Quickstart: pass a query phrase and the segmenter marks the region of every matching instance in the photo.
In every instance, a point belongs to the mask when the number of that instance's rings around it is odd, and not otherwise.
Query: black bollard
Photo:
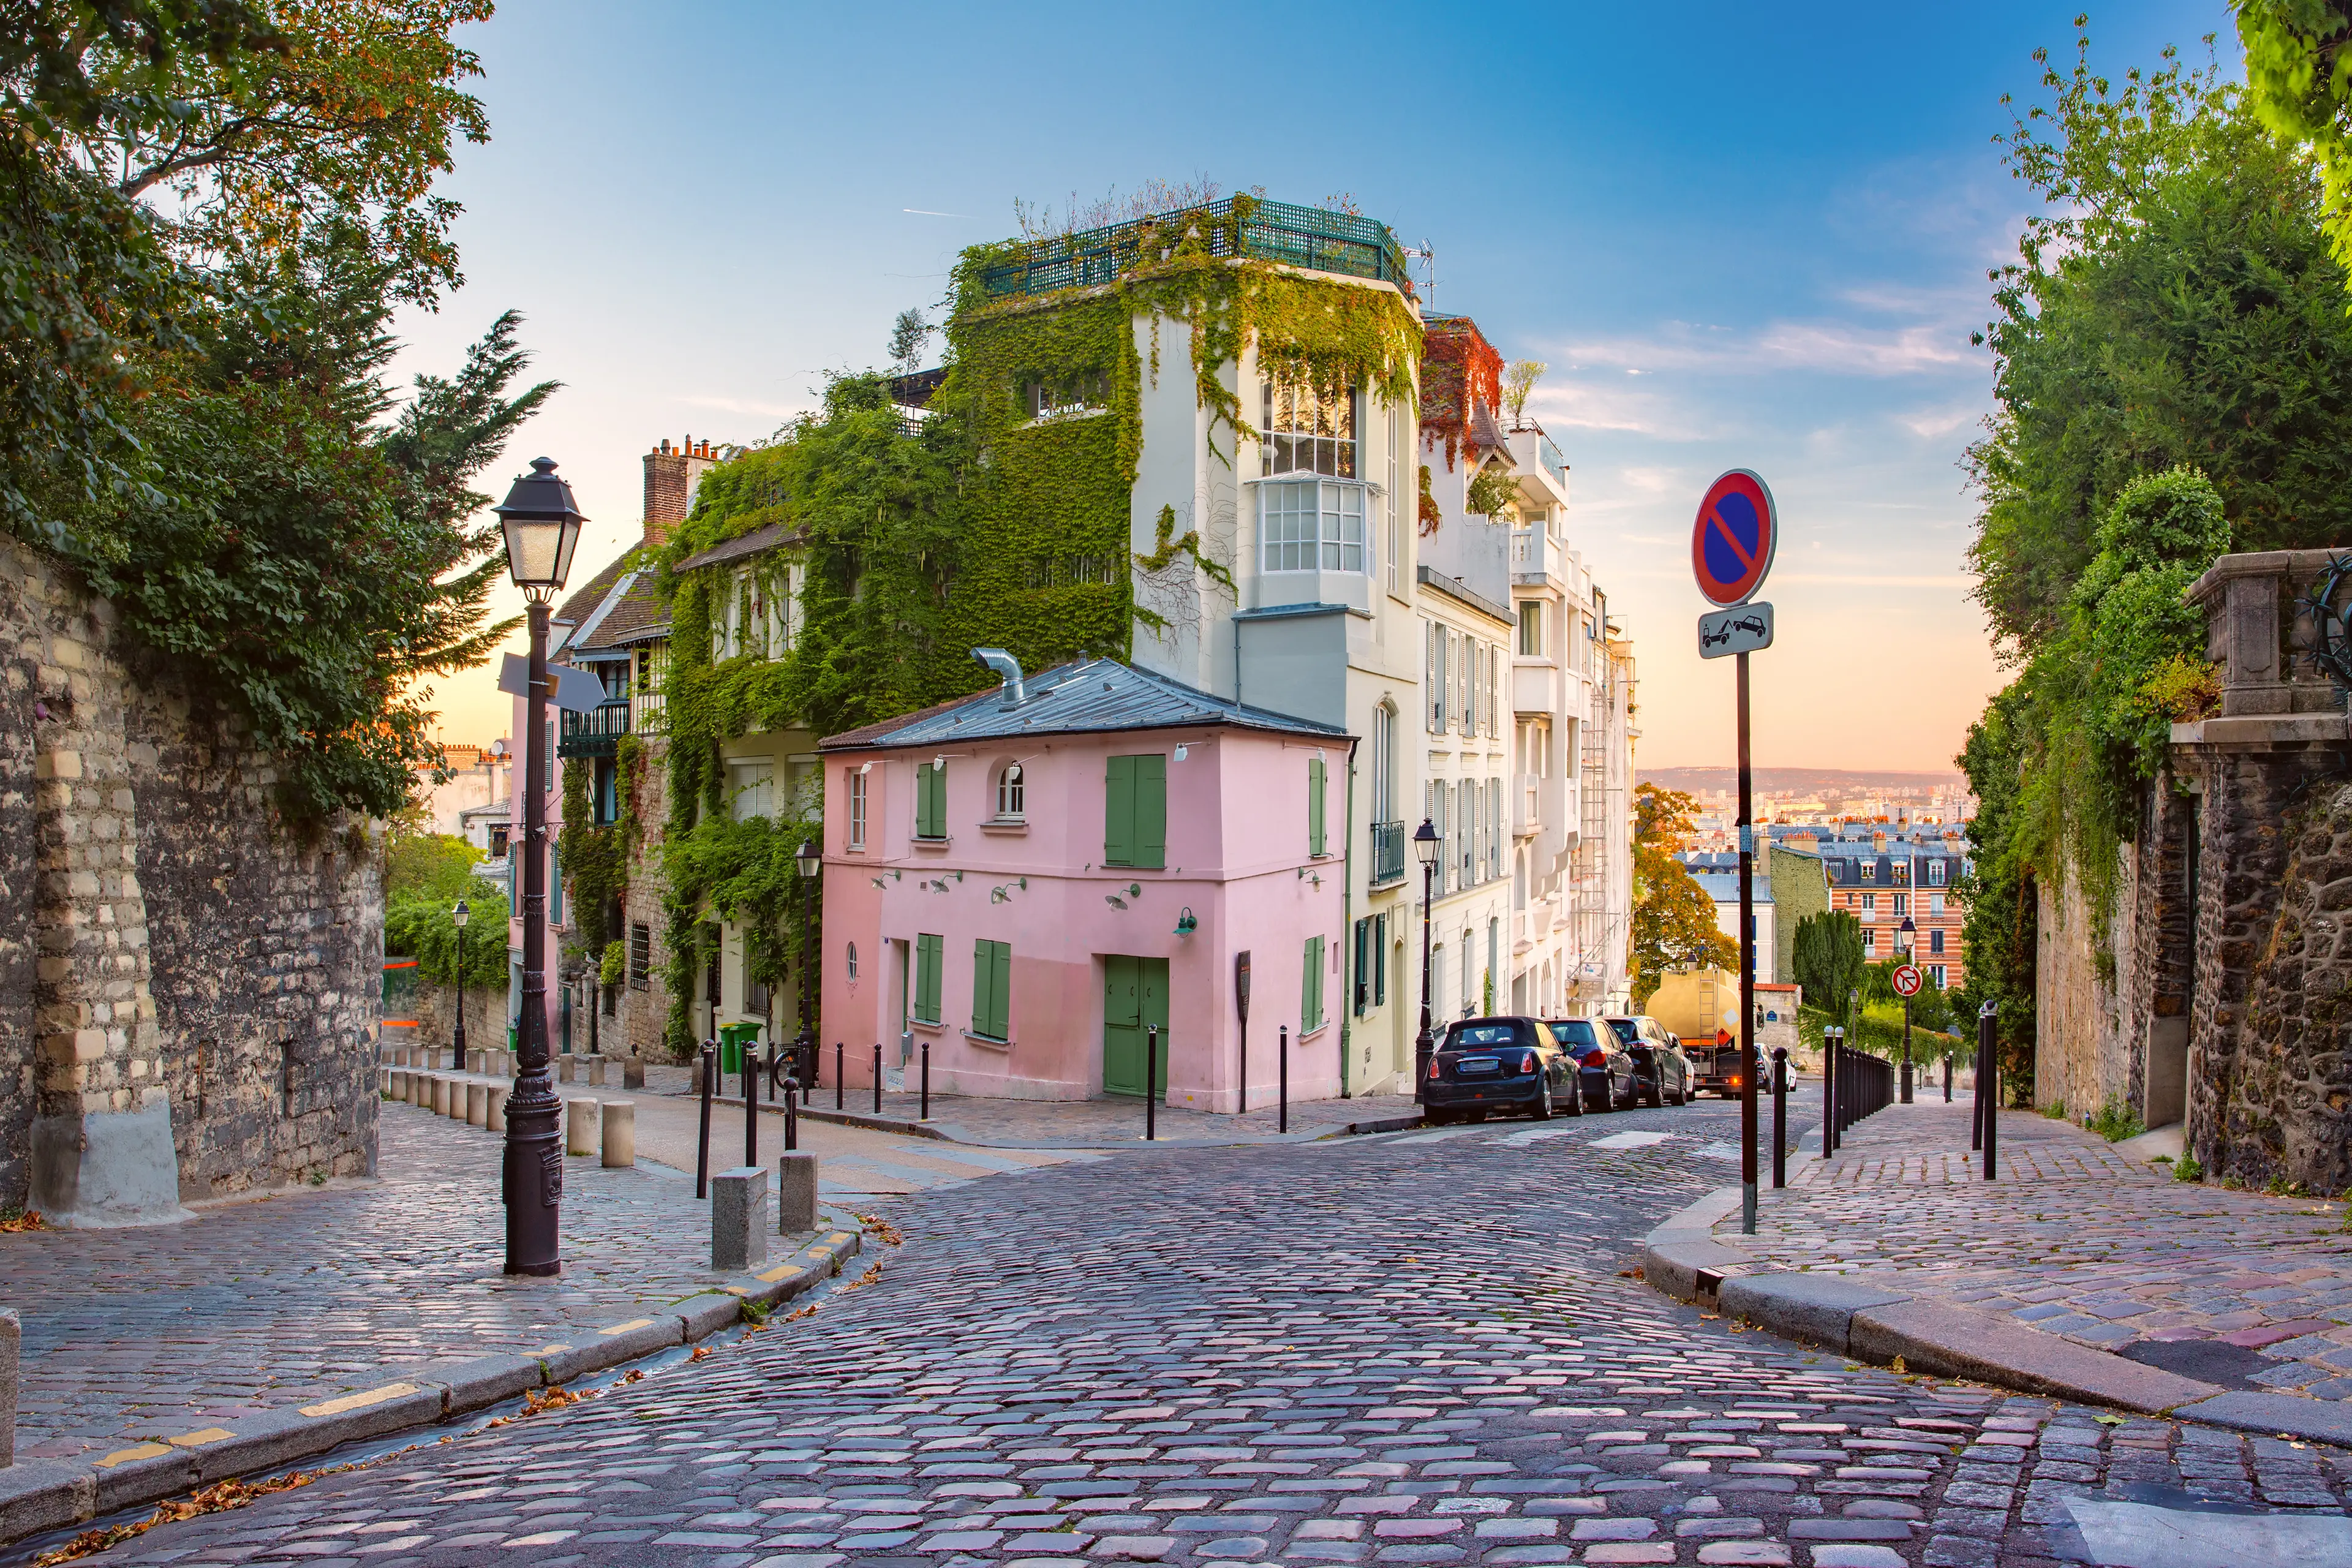
[[[1953,1099],[1953,1074],[1951,1056],[1948,1050],[1943,1059],[1943,1099],[1946,1103],[1951,1103]]]
[[[746,1118],[745,1139],[745,1164],[751,1167],[759,1165],[757,1124],[759,1073],[754,1058],[754,1045],[747,1040],[742,1047],[743,1087],[744,1113]]]
[[[1823,1067],[1822,1071],[1822,1106],[1821,1133],[1821,1158],[1825,1161],[1832,1156],[1835,1147],[1834,1131],[1839,1027],[1826,1025],[1822,1031]]]
[[[716,1062],[715,1052],[711,1044],[706,1042],[699,1049],[699,1126],[696,1197],[707,1200],[709,1165],[711,1110],[715,1089],[714,1079]]]
[[[873,1057],[873,1108],[875,1114],[880,1115],[883,1106],[883,1047],[878,1041],[874,1045]]]
[[[1286,1133],[1287,1126],[1287,1029],[1286,1024],[1278,1031],[1278,1133]]]
[[[836,1110],[845,1110],[845,1080],[844,1068],[845,1059],[845,1047],[843,1043],[836,1041],[836,1069],[835,1074]]]
[[[1145,1082],[1146,1122],[1145,1141],[1156,1141],[1156,1108],[1155,1081],[1158,1072],[1158,1026],[1147,1025],[1147,1055]]]
[[[1980,1099],[1982,1106],[1982,1177],[1989,1181],[1997,1178],[1997,1135],[1999,1100],[1999,1072],[1995,1031],[1996,1004],[1989,1001],[1984,1004],[1979,1016]]]
[[[784,1111],[784,1148],[787,1152],[797,1152],[797,1113],[798,1084],[796,1079],[788,1077],[784,1081],[782,1094]]]
[[[1776,1047],[1773,1050],[1773,1121],[1772,1187],[1779,1190],[1786,1185],[1786,1141],[1787,1062],[1787,1047]]]
[[[920,1048],[920,1093],[919,1120],[926,1121],[929,1121],[930,1080],[929,1043],[928,1039],[922,1042]]]

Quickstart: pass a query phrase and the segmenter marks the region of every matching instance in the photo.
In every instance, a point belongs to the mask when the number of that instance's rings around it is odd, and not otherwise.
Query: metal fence
[[[1407,287],[1406,258],[1392,232],[1384,225],[1355,215],[1262,200],[1254,200],[1240,225],[1209,224],[1212,256],[1245,256],[1307,269],[1381,280]],[[1030,242],[1024,258],[984,269],[980,281],[991,297],[1032,295],[1109,283],[1133,270],[1169,260],[1196,217],[1222,220],[1232,215],[1234,198],[1227,197],[1197,208],[1138,219],[1058,237]]]

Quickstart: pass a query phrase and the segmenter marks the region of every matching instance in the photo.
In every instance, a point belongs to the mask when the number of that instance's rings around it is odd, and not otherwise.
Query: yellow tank
[[[1712,1044],[1718,1029],[1738,1031],[1739,987],[1738,975],[1717,969],[1668,974],[1649,1002],[1646,1012],[1681,1039],[1695,1044]]]

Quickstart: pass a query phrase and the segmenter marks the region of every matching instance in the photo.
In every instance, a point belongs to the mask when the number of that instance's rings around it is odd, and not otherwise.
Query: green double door
[[[1168,960],[1108,954],[1104,958],[1104,1005],[1103,1084],[1107,1094],[1141,1097],[1144,1093],[1148,1026],[1157,1026],[1160,1031],[1160,1049],[1153,1086],[1154,1096],[1164,1100],[1167,1082],[1168,1022]]]

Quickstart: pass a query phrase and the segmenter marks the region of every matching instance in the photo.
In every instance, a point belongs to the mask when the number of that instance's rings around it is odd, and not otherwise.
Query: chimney
[[[688,516],[700,477],[717,460],[710,441],[697,442],[688,435],[680,447],[665,439],[644,458],[644,545],[650,549],[663,544],[673,529]]]

